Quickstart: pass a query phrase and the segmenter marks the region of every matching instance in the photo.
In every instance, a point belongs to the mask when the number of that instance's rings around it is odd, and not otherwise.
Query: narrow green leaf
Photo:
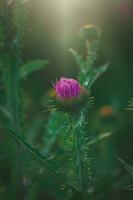
[[[104,133],[99,136],[88,142],[88,146],[92,146],[93,144],[97,143],[102,140],[105,139],[106,139],[112,136],[114,134],[110,132],[106,132],[108,133]]]
[[[83,68],[84,62],[84,60],[82,56],[78,54],[75,50],[71,49],[69,49],[69,51],[73,56],[78,66],[80,67],[81,71],[85,68]]]
[[[12,117],[8,110],[2,105],[0,105],[0,111],[3,115],[4,116],[7,118],[11,118]]]
[[[122,159],[118,157],[118,160],[126,170],[130,175],[133,179],[133,166],[130,166],[127,162]]]
[[[106,72],[109,66],[109,63],[106,63],[106,64],[100,67],[95,70],[92,70],[92,74],[91,72],[88,83],[88,88],[90,89],[93,84],[99,77],[102,73]]]
[[[40,70],[45,67],[46,67],[46,65],[50,62],[48,60],[44,60],[38,59],[39,60],[29,61],[23,65],[20,69],[20,78],[24,78],[25,76],[29,75],[33,72],[39,70]]]

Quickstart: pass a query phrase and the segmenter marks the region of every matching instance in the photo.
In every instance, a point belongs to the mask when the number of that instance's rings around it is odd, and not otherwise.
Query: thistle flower
[[[56,94],[59,99],[66,100],[70,99],[75,98],[81,93],[82,89],[79,83],[77,83],[79,82],[71,78],[62,78],[58,81],[57,81],[55,85],[54,85],[56,93]]]
[[[78,81],[71,78],[65,78],[63,77],[54,84],[54,87],[56,95],[55,100],[54,102],[56,107],[60,110],[71,112],[71,111],[76,110],[76,111],[80,109],[81,107],[86,101],[88,94],[86,90],[82,87]]]

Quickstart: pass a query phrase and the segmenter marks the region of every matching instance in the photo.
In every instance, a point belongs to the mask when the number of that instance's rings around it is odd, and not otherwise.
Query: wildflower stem
[[[85,200],[86,198],[86,176],[84,166],[83,160],[82,149],[81,145],[82,137],[81,129],[82,127],[82,118],[81,120],[82,116],[77,123],[76,121],[76,126],[74,128],[74,139],[75,149],[76,161],[76,165],[78,169],[79,183],[81,194],[81,199]]]
[[[81,191],[83,191],[84,185],[83,172],[83,168],[82,159],[81,152],[80,147],[81,149],[80,145],[80,141],[78,140],[80,140],[79,135],[77,131],[75,131],[75,144],[76,158],[77,165],[78,167],[79,181]]]

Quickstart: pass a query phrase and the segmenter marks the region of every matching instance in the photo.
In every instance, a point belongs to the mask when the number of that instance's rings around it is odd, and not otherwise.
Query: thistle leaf
[[[46,65],[50,62],[48,60],[44,60],[38,59],[39,60],[29,61],[23,65],[20,69],[20,78],[24,78],[25,76],[29,75],[33,72],[39,70],[40,70],[45,67],[46,67]]]
[[[91,41],[85,38],[83,39],[86,39],[86,44],[85,48],[86,50],[85,54],[86,56],[81,55],[77,53],[78,52],[72,49],[69,50],[72,54],[76,62],[79,67],[79,79],[81,84],[87,88],[90,89],[94,82],[98,79],[100,75],[106,71],[108,69],[109,63],[107,63],[97,68],[94,67],[95,61],[96,61],[98,56],[97,57],[97,52],[99,43],[99,39]],[[95,29],[97,27],[93,26],[95,27],[88,28],[87,30],[88,34],[90,30],[91,32],[91,28]]]
[[[106,63],[106,64],[102,66],[97,68],[98,69],[92,70],[92,72],[90,74],[90,78],[89,76],[90,79],[88,83],[88,88],[90,89],[93,84],[99,77],[102,73],[106,72],[109,66],[109,63]]]
[[[69,51],[73,56],[78,66],[79,66],[82,72],[83,68],[82,69],[83,66],[81,65],[84,65],[84,60],[82,56],[78,54],[75,50],[71,49],[69,49]]]

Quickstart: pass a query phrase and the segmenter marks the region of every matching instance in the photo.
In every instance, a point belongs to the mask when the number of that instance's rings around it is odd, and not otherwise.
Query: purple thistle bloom
[[[54,86],[56,93],[57,97],[63,99],[71,99],[76,97],[81,93],[82,89],[82,88],[78,82],[78,81],[75,80],[71,78],[61,78],[61,79],[57,81],[54,85]]]

